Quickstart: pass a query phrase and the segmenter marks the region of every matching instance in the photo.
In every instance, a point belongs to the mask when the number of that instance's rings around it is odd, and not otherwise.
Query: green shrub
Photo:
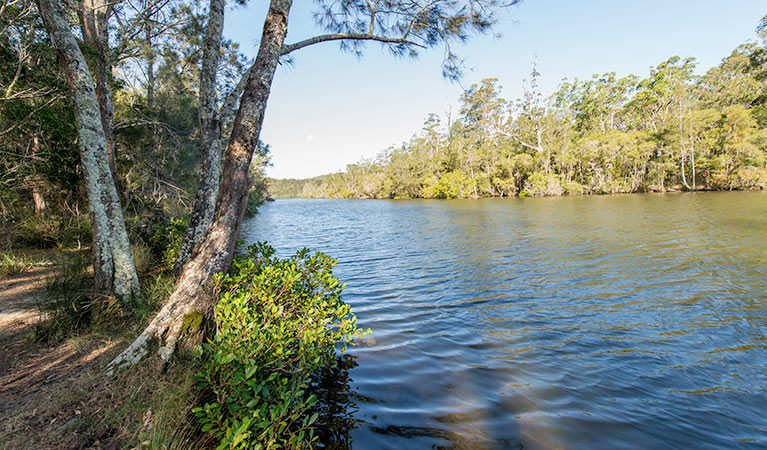
[[[313,377],[320,369],[336,365],[336,350],[343,351],[355,336],[362,336],[350,307],[340,299],[342,286],[331,272],[336,260],[320,253],[311,254],[305,248],[286,260],[274,257],[274,250],[263,242],[249,246],[247,254],[236,258],[228,275],[218,277],[220,299],[215,308],[216,336],[196,350],[198,368],[197,377],[203,390],[209,392],[213,400],[194,410],[204,429],[219,441],[218,449],[239,449],[310,448],[316,439],[312,426],[318,414],[310,414],[317,397],[309,393]]]
[[[564,181],[561,183],[565,193],[568,195],[582,195],[585,191],[584,186],[578,182],[573,180],[574,181]]]
[[[149,243],[152,250],[160,258],[161,266],[166,270],[172,270],[176,261],[183,237],[184,232],[187,226],[187,220],[184,218],[174,218],[170,220],[159,224],[152,235],[149,239]]]
[[[547,174],[540,172],[534,172],[525,183],[525,196],[557,196],[562,195],[565,191],[561,184],[559,176],[555,174]]]
[[[474,193],[476,185],[476,180],[474,180],[461,170],[457,170],[452,172],[444,173],[436,184],[432,188],[431,196],[434,198],[443,199],[466,198],[471,197]]]

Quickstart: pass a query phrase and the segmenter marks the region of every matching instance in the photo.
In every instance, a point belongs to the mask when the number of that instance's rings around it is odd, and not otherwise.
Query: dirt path
[[[103,342],[80,341],[72,339],[43,343],[34,340],[34,328],[40,319],[39,306],[45,299],[44,287],[47,280],[56,274],[53,267],[36,267],[26,272],[0,279],[0,449],[48,449],[93,448],[99,447],[99,437],[87,436],[87,428],[82,418],[81,391],[87,388],[94,368],[103,363],[104,354],[109,352],[112,346]]]
[[[36,267],[32,270],[18,274],[12,275],[0,280],[0,332],[3,336],[17,328],[26,326],[38,320],[39,316],[37,307],[43,299],[43,287],[45,283],[53,274],[53,268],[49,267]]]

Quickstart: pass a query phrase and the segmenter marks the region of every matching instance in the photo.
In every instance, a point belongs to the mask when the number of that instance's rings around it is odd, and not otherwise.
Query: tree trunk
[[[114,144],[113,124],[114,120],[111,89],[109,85],[109,78],[111,74],[111,64],[107,55],[108,41],[108,22],[111,11],[111,3],[107,0],[81,0],[78,12],[82,34],[86,42],[97,53],[93,67],[93,72],[102,125],[104,131],[110,170],[117,186]]]
[[[32,194],[34,206],[35,215],[39,217],[43,217],[47,215],[47,206],[38,180],[34,180],[32,186]]]
[[[146,27],[145,34],[145,59],[147,67],[147,83],[146,87],[147,103],[147,110],[153,111],[154,97],[155,78],[154,74],[155,52],[151,41],[152,37],[152,33],[151,22],[147,19],[145,26]]]
[[[60,63],[65,73],[75,117],[80,154],[85,177],[93,236],[94,274],[97,287],[110,291],[122,297],[129,297],[139,292],[138,280],[132,258],[118,194],[110,168],[105,135],[96,92],[86,61],[68,24],[68,14],[60,0],[37,0],[38,7],[53,46],[57,50]]]
[[[30,182],[34,208],[35,214],[39,217],[47,216],[47,205],[43,194],[44,182],[40,175],[35,175],[31,177]],[[37,155],[40,145],[40,141],[38,136],[32,136],[32,154]]]
[[[247,203],[250,186],[248,171],[261,129],[271,86],[287,30],[288,18],[292,0],[272,0],[266,17],[259,51],[243,94],[223,161],[223,178],[219,188],[215,211],[211,224],[194,250],[191,258],[185,265],[176,289],[164,307],[135,341],[109,364],[108,374],[118,368],[134,364],[147,354],[152,341],[157,340],[160,346],[158,354],[166,362],[173,353],[181,335],[190,331],[199,334],[196,330],[189,330],[186,325],[197,321],[188,319],[202,315],[210,316],[214,299],[213,284],[213,274],[227,271],[232,260],[236,240]]]
[[[692,190],[695,191],[696,189],[696,177],[695,156],[695,151],[694,142],[693,140],[691,151],[691,155],[692,177]]]
[[[179,275],[191,255],[194,248],[211,222],[214,213],[219,181],[221,152],[221,125],[216,108],[216,82],[224,20],[225,0],[210,0],[209,18],[207,30],[203,45],[203,55],[201,67],[199,103],[199,119],[201,130],[201,169],[200,182],[189,225],[185,231],[174,268],[174,272]]]

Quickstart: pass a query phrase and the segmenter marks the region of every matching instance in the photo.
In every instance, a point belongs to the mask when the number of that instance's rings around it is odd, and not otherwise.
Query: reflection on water
[[[342,354],[338,359],[338,366],[323,369],[318,378],[313,384],[311,391],[316,396],[318,401],[314,408],[312,413],[317,412],[319,417],[315,423],[318,439],[318,447],[332,449],[352,449],[352,444],[349,432],[362,422],[353,416],[357,411],[355,395],[350,386],[351,379],[348,371],[357,366],[354,356],[347,354]]]
[[[362,326],[374,330],[364,343],[350,351],[356,364],[339,381],[351,413],[331,412],[328,417],[343,417],[326,431],[330,448],[541,448],[733,448],[765,448],[767,440],[767,192],[702,193],[698,194],[448,201],[281,200],[265,206],[242,229],[246,241],[267,240],[284,256],[304,246],[323,251],[340,260],[335,273],[348,284],[344,299],[352,305]]]

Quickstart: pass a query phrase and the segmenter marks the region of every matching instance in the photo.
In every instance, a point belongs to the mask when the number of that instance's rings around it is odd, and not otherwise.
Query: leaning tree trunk
[[[109,163],[106,140],[96,92],[86,61],[69,26],[67,12],[61,0],[37,0],[38,7],[53,46],[57,50],[60,63],[65,73],[75,117],[81,161],[85,175],[93,237],[94,274],[97,287],[110,291],[122,297],[128,297],[138,293],[139,287],[119,199]]]
[[[203,45],[203,55],[201,67],[199,103],[199,119],[201,130],[201,173],[199,186],[189,225],[185,231],[174,268],[174,272],[179,275],[192,254],[194,248],[211,222],[214,213],[219,181],[221,150],[221,125],[216,108],[216,82],[224,20],[225,0],[210,0],[209,18],[207,30]]]
[[[213,219],[183,270],[181,277],[175,290],[164,307],[135,341],[111,362],[108,371],[134,364],[149,352],[149,345],[156,340],[159,344],[159,355],[165,362],[171,357],[182,334],[188,332],[188,324],[199,323],[196,318],[210,315],[214,299],[213,286],[213,274],[227,271],[232,260],[237,236],[247,203],[250,186],[248,171],[261,128],[272,83],[287,29],[288,17],[292,0],[272,0],[266,17],[258,56],[252,68],[243,94],[223,161],[223,177],[220,185]]]

